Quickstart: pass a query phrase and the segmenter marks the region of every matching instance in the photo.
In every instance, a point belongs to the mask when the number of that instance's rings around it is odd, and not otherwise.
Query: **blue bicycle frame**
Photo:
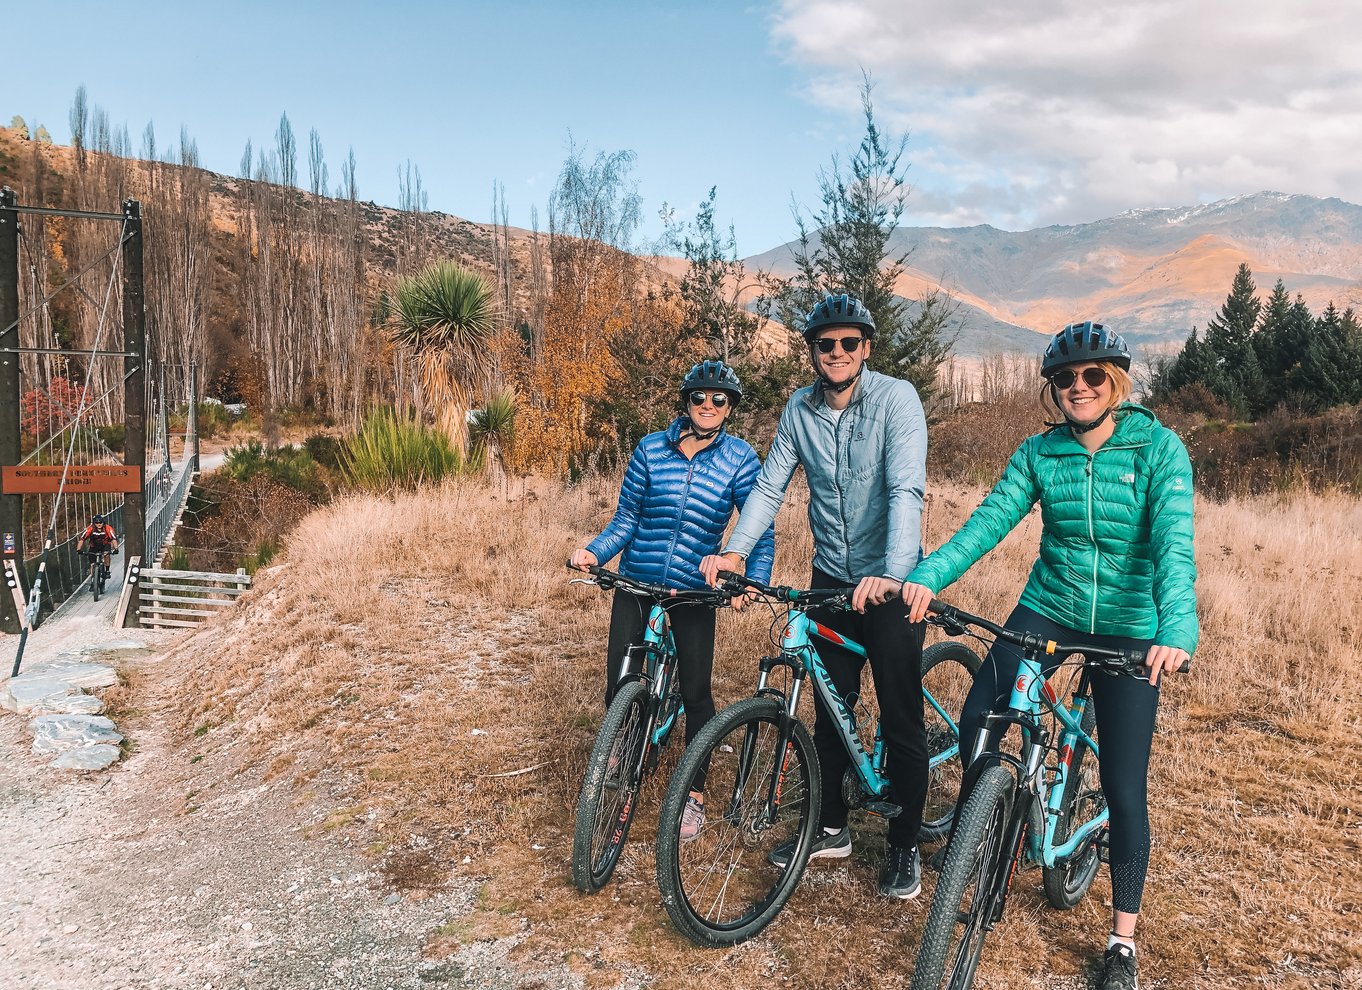
[[[1044,835],[1028,834],[1026,853],[1030,860],[1051,869],[1089,842],[1094,833],[1105,827],[1109,813],[1105,806],[1098,815],[1076,827],[1064,842],[1055,846],[1055,834],[1066,784],[1076,746],[1085,746],[1097,757],[1099,744],[1082,729],[1083,717],[1091,699],[1086,687],[1088,674],[1084,670],[1071,709],[1064,706],[1044,675],[1041,662],[1028,650],[1023,652],[1012,688],[1007,713],[990,713],[982,717],[983,732],[979,735],[970,766],[981,766],[976,761],[988,750],[994,739],[993,730],[1015,723],[1023,729],[1024,746],[1021,760],[1007,759],[1019,766],[1027,780],[1034,781],[1035,790],[1045,805]],[[1044,764],[1047,736],[1042,726],[1040,739],[1032,738],[1032,731],[1045,711],[1051,712],[1062,726],[1059,743],[1059,755],[1053,781],[1047,781]]]
[[[661,715],[652,735],[651,744],[658,747],[665,740],[676,722],[677,716],[684,711],[684,704],[678,703],[672,711],[667,710],[666,703],[675,674],[675,664],[660,665],[663,654],[675,658],[676,650],[670,622],[665,608],[656,602],[650,610],[646,623],[643,642],[627,650],[618,683],[623,684],[632,681],[642,682],[657,702],[657,710]],[[663,668],[659,677],[659,666]]]

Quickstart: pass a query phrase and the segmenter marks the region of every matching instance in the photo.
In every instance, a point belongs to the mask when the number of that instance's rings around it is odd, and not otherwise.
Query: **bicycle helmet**
[[[706,360],[694,365],[686,375],[680,387],[680,395],[683,401],[688,393],[697,390],[719,390],[728,393],[735,406],[743,393],[740,379],[732,369],[719,360]]]
[[[873,339],[875,332],[875,324],[869,311],[857,298],[844,293],[836,295],[830,294],[812,308],[806,318],[803,334],[806,341],[812,341],[814,334],[829,327],[852,326],[860,328],[866,338]]]
[[[101,514],[95,514],[92,518],[92,525],[101,525],[105,523],[105,517]]]
[[[1131,364],[1129,349],[1122,337],[1104,325],[1090,320],[1067,325],[1052,338],[1043,355],[1041,375],[1048,379],[1060,368],[1066,365],[1092,361],[1109,361],[1128,371]]]

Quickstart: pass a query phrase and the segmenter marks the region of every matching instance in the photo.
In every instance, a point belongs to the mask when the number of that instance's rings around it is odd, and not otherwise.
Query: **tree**
[[[397,282],[393,295],[392,335],[396,341],[417,353],[424,393],[438,411],[437,420],[461,454],[466,447],[467,419],[471,394],[485,384],[488,346],[496,328],[493,288],[479,275],[451,261],[442,261]]]
[[[905,211],[909,188],[906,182],[906,134],[895,141],[880,130],[874,118],[871,81],[867,75],[860,93],[866,129],[856,152],[845,165],[835,154],[830,167],[819,172],[820,206],[812,216],[813,232],[798,209],[794,211],[799,234],[794,256],[796,275],[774,285],[775,304],[782,323],[798,332],[805,315],[822,296],[830,292],[848,292],[860,298],[875,319],[877,334],[870,367],[910,379],[926,400],[933,387],[937,369],[949,353],[953,341],[946,336],[946,318],[953,309],[949,297],[937,292],[919,301],[916,317],[895,290],[910,252],[893,252],[890,241]]]
[[[1240,263],[1229,294],[1219,313],[1207,325],[1205,343],[1215,357],[1221,373],[1214,382],[1204,382],[1220,398],[1242,415],[1264,404],[1265,382],[1253,345],[1252,338],[1262,308],[1248,263]]]
[[[738,258],[734,231],[731,225],[725,237],[716,227],[714,218],[717,187],[713,187],[699,207],[694,223],[677,229],[668,224],[667,240],[689,263],[680,283],[679,290],[683,311],[682,333],[707,340],[713,353],[727,363],[748,352],[765,319],[763,314],[749,312],[742,304],[742,294],[760,284],[761,274],[749,280],[744,263]],[[664,206],[664,218],[670,217]]]
[[[12,118],[10,125],[11,129],[18,131],[22,140],[30,140],[30,133],[26,122],[22,116],[16,114]]]

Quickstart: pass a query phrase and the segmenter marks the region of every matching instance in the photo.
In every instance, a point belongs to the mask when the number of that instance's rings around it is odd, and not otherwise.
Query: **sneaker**
[[[879,891],[883,896],[908,900],[918,896],[921,889],[921,866],[918,846],[904,847],[889,845],[887,849],[886,861],[879,878]]]
[[[703,801],[689,795],[684,808],[681,822],[680,837],[682,842],[687,842],[696,838],[705,821],[705,815]]]
[[[812,844],[812,850],[809,856],[810,860],[824,858],[845,858],[850,856],[852,846],[849,828],[845,826],[840,830],[831,834],[822,829]],[[788,866],[798,840],[792,839],[775,848],[768,856],[768,861],[773,865],[783,868]]]
[[[1105,951],[1102,976],[1099,985],[1100,990],[1138,990],[1138,982],[1135,953],[1130,946],[1119,942]]]

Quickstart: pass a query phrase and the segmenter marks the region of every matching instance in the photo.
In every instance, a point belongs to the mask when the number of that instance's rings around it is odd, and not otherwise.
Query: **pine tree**
[[[1247,263],[1240,263],[1229,294],[1218,315],[1209,322],[1206,331],[1205,343],[1214,355],[1221,372],[1216,383],[1204,383],[1220,398],[1242,415],[1262,406],[1266,389],[1265,379],[1254,349],[1252,338],[1263,305],[1256,295],[1256,287]]]

